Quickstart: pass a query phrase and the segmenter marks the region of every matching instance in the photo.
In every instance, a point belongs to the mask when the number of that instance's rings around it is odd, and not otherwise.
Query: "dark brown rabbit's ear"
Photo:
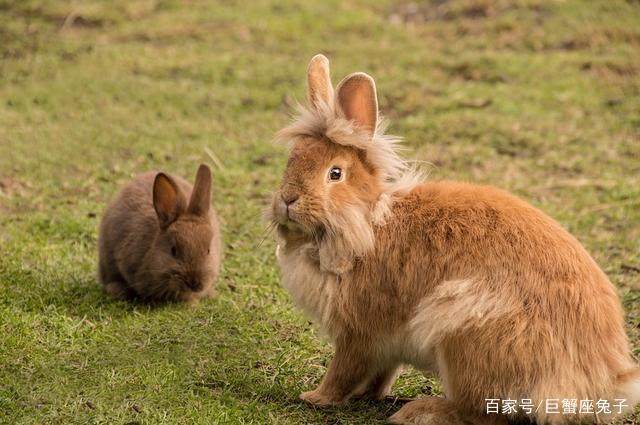
[[[209,213],[211,198],[211,184],[212,178],[210,169],[207,165],[201,164],[198,169],[194,186],[187,210],[190,213],[198,215],[205,215]]]
[[[344,114],[346,118],[355,122],[360,128],[364,130],[372,137],[376,128],[378,117],[378,105],[375,82],[372,77],[364,73],[358,72],[345,77],[339,84],[337,88],[337,104]]]
[[[322,103],[330,106],[333,104],[334,92],[330,77],[329,61],[323,54],[318,54],[312,58],[308,66],[307,72],[308,88],[308,99],[311,106],[317,109]]]
[[[163,173],[158,173],[155,178],[153,188],[153,205],[159,219],[160,226],[164,228],[177,219],[179,215],[183,213],[185,209],[185,201],[184,196],[173,179],[169,176]]]

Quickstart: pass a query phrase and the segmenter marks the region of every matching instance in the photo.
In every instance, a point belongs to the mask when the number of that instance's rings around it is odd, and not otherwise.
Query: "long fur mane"
[[[367,160],[374,168],[378,170],[383,188],[383,194],[390,197],[407,193],[424,178],[421,173],[412,165],[399,155],[402,139],[396,136],[385,134],[388,122],[384,119],[379,119],[372,139],[353,122],[347,119],[331,105],[321,102],[314,108],[309,108],[301,105],[297,107],[298,113],[291,124],[279,131],[276,136],[277,141],[290,143],[300,138],[307,137],[326,138],[337,144],[354,147],[365,152]]]
[[[394,199],[407,193],[422,179],[421,174],[411,165],[399,155],[401,138],[384,134],[386,127],[384,120],[378,120],[373,136],[368,134],[351,121],[345,118],[338,109],[324,103],[320,103],[311,108],[298,106],[298,115],[291,124],[277,133],[276,140],[291,145],[297,140],[307,137],[326,138],[332,142],[364,151],[366,159],[376,170],[383,190],[373,209],[355,202],[348,208],[343,208],[325,218],[326,235],[323,242],[318,245],[321,269],[340,275],[351,269],[354,259],[365,254],[375,247],[375,239],[373,225],[383,225],[391,215]]]

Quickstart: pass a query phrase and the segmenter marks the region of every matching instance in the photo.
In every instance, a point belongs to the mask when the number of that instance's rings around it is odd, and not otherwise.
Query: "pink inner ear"
[[[374,132],[377,120],[377,102],[374,85],[367,77],[356,75],[345,81],[340,88],[339,97],[340,105],[347,119],[355,121],[361,127],[371,134]]]
[[[177,202],[177,194],[170,182],[165,178],[161,178],[157,180],[155,194],[156,192],[156,206],[158,210],[168,215],[174,212]]]
[[[183,196],[171,178],[163,174],[158,174],[154,180],[153,193],[153,204],[162,225],[167,225],[175,220],[184,210],[184,200]]]
[[[347,102],[348,111],[347,116],[358,123],[363,127],[370,129],[372,129],[374,118],[369,107],[371,100],[365,90],[358,88],[353,92],[357,93]]]

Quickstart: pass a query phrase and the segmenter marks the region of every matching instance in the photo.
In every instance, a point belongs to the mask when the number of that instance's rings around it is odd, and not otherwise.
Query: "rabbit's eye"
[[[174,244],[171,248],[171,254],[173,257],[177,257],[177,248]]]
[[[329,180],[334,181],[339,181],[342,179],[343,173],[340,167],[332,167],[329,171]]]

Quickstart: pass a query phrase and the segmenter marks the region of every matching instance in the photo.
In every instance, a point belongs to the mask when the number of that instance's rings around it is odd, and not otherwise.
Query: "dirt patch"
[[[83,16],[75,13],[71,13],[64,18],[61,23],[61,28],[90,28],[88,29],[97,28],[103,28],[107,22],[103,19]]]
[[[599,77],[619,77],[626,78],[640,76],[640,64],[632,62],[623,62],[605,61],[600,63],[588,62],[584,63],[581,68],[586,71],[590,71],[594,73]]]
[[[9,177],[0,177],[0,196],[24,196],[27,192],[27,185],[13,178]]]
[[[554,46],[550,46],[550,49],[573,51],[578,50],[605,48],[613,44],[624,44],[632,46],[640,46],[640,32],[632,28],[617,28],[615,29],[608,28],[604,29],[593,29],[581,31],[566,38]]]
[[[509,1],[475,0],[432,0],[428,1],[404,3],[395,6],[389,16],[390,22],[395,23],[418,24],[435,21],[478,20],[494,18],[507,12],[518,9],[525,9],[539,13],[543,11],[544,7],[540,4],[534,4],[526,6],[521,6]]]
[[[456,63],[444,65],[445,72],[449,75],[468,81],[481,81],[491,83],[499,83],[508,81],[505,75],[496,72],[497,66],[493,63],[489,61],[482,61],[474,62],[464,61]]]

